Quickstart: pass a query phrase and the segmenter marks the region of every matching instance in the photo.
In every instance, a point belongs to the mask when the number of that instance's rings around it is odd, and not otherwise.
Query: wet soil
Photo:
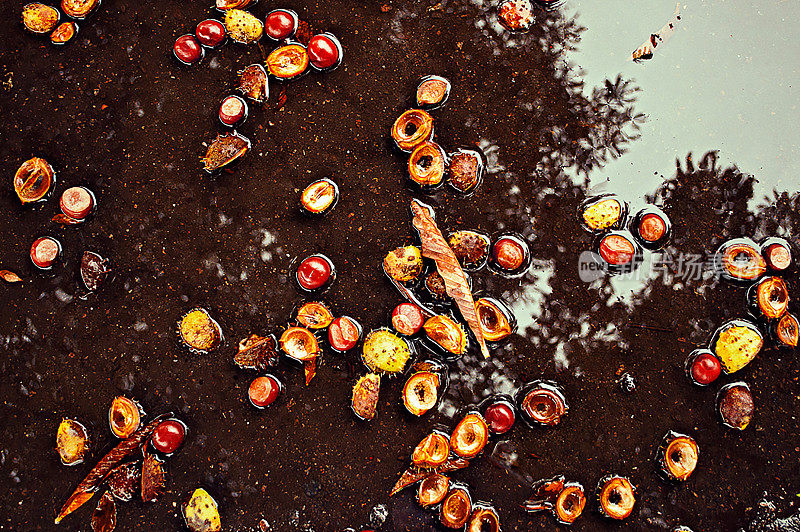
[[[564,64],[564,51],[579,44],[581,20],[541,14],[530,35],[512,36],[499,29],[488,2],[357,2],[293,0],[285,4],[316,28],[333,32],[345,43],[345,64],[332,74],[307,76],[286,86],[286,103],[278,107],[278,84],[264,109],[254,109],[239,131],[253,141],[253,149],[233,171],[211,177],[202,172],[199,157],[218,132],[217,106],[234,85],[236,71],[261,58],[258,48],[228,44],[191,69],[179,66],[171,55],[172,41],[215,12],[202,3],[108,1],[81,28],[76,42],[58,49],[10,24],[0,45],[0,160],[7,183],[0,188],[0,265],[23,276],[21,285],[0,284],[0,476],[8,490],[0,503],[0,530],[58,530],[52,519],[68,494],[113,441],[106,424],[107,406],[118,393],[136,397],[150,415],[174,410],[191,429],[186,445],[168,464],[168,491],[156,504],[119,504],[120,530],[179,530],[181,502],[202,485],[219,501],[225,530],[256,530],[262,518],[276,530],[334,531],[367,526],[377,504],[389,509],[381,531],[434,530],[434,519],[417,509],[409,490],[390,500],[388,495],[416,443],[437,423],[454,426],[454,412],[495,392],[508,392],[537,377],[551,379],[563,386],[571,408],[559,426],[543,430],[517,425],[501,445],[453,476],[470,484],[475,499],[494,501],[506,530],[555,529],[552,516],[525,514],[520,507],[535,479],[562,474],[591,490],[605,473],[628,475],[637,487],[637,506],[625,524],[609,523],[597,514],[593,497],[574,530],[668,530],[680,523],[698,530],[735,530],[749,522],[764,492],[784,510],[799,491],[798,363],[793,352],[768,347],[745,369],[704,389],[692,386],[683,373],[683,359],[727,319],[744,316],[744,290],[704,276],[691,280],[674,265],[638,280],[581,282],[578,255],[592,244],[574,214],[603,163],[635,147],[640,120],[633,83],[611,71],[594,91]],[[417,78],[433,73],[448,77],[454,86],[447,107],[435,112],[437,142],[449,149],[478,146],[487,153],[490,171],[477,193],[465,200],[445,191],[431,197],[441,228],[520,232],[530,242],[534,265],[522,280],[507,280],[484,271],[474,276],[476,290],[510,302],[522,328],[486,362],[469,356],[451,365],[451,384],[438,413],[412,420],[398,400],[402,379],[384,381],[376,420],[357,422],[348,406],[352,383],[364,371],[357,354],[326,354],[314,382],[304,387],[302,368],[284,360],[276,372],[285,380],[286,394],[268,410],[256,411],[246,402],[247,385],[256,374],[235,369],[231,361],[237,341],[251,333],[278,331],[301,296],[290,279],[294,260],[321,251],[336,263],[339,278],[324,298],[338,314],[352,315],[368,329],[385,325],[401,297],[384,278],[379,264],[387,250],[411,240],[409,201],[414,195],[404,184],[404,159],[390,149],[386,134],[395,117],[410,106]],[[690,144],[675,168],[641,168],[655,178],[647,194],[627,198],[635,205],[658,202],[672,218],[675,236],[667,252],[707,256],[729,237],[783,235],[796,243],[800,232],[800,199],[785,185],[767,199],[755,194],[753,177]],[[668,429],[690,434],[700,443],[700,466],[688,482],[676,486],[658,478],[653,456]],[[212,355],[192,356],[175,341],[176,320],[196,305],[207,308],[225,330],[226,346]],[[18,165],[32,156],[44,157],[57,169],[56,195],[45,203],[21,207],[10,181]],[[715,419],[714,397],[721,384],[746,379],[755,394],[756,417],[744,433],[727,430]],[[85,464],[66,469],[53,449],[56,426],[66,416],[89,425],[94,449]],[[84,225],[64,228],[51,222],[60,192],[77,183],[89,187],[98,196],[98,212]],[[313,220],[301,216],[297,204],[300,189],[322,176],[339,183],[341,199],[329,217]],[[85,295],[76,272],[84,249],[110,258],[114,274],[96,294]],[[60,239],[65,261],[50,275],[35,270],[28,258],[29,243],[44,233]],[[82,508],[59,529],[89,530],[90,508]],[[624,370],[635,376],[634,393],[622,394],[615,381]],[[15,18],[24,1],[6,2],[8,18]],[[262,0],[251,11],[260,16],[275,6]]]

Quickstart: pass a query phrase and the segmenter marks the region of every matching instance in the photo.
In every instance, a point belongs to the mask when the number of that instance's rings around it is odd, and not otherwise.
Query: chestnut
[[[330,286],[334,281],[336,277],[336,270],[332,261],[326,256],[322,254],[314,254],[303,259],[297,267],[295,275],[296,282],[301,289],[307,292],[313,292],[323,290]]]
[[[793,253],[792,246],[786,239],[775,237],[770,237],[761,242],[760,249],[763,256],[768,267],[773,270],[779,272],[783,272],[789,270],[793,264]]]
[[[329,72],[336,69],[341,65],[343,58],[343,49],[339,40],[332,33],[315,34],[309,41],[307,50],[312,67],[321,72]]]
[[[340,353],[346,352],[354,348],[357,344],[362,334],[362,327],[356,320],[348,316],[342,316],[334,319],[330,325],[328,331],[328,342],[332,349]]]
[[[203,46],[210,48],[214,48],[222,44],[226,37],[226,30],[223,23],[214,19],[206,19],[197,24],[195,31],[195,35],[198,42]]]
[[[671,235],[671,224],[666,214],[660,209],[654,206],[650,206],[639,211],[633,218],[631,224],[631,229],[634,236],[642,247],[651,250],[657,250],[663,248],[668,241]]]
[[[246,103],[241,97],[232,95],[226,97],[222,102],[219,109],[218,116],[220,121],[224,126],[233,127],[246,119],[248,112],[248,108]]]
[[[64,191],[60,199],[60,207],[62,212],[67,216],[78,221],[83,221],[91,213],[95,206],[95,199],[93,193],[85,187],[78,186],[71,187]]]
[[[56,262],[60,255],[62,250],[61,245],[58,241],[50,237],[40,237],[33,242],[30,251],[30,256],[31,260],[36,267],[43,270],[51,269]]]
[[[278,41],[289,38],[295,35],[299,24],[299,19],[297,15],[293,10],[287,9],[275,9],[267,14],[265,19],[264,30],[266,35],[274,41]]]
[[[302,75],[307,71],[310,61],[307,49],[299,43],[290,43],[273,50],[267,57],[266,62],[267,70],[272,76],[281,81],[287,81],[295,79]]]
[[[401,151],[410,153],[420,144],[428,141],[432,139],[434,134],[433,117],[424,110],[413,109],[405,112],[395,121],[391,129],[391,135],[396,145]]]
[[[511,278],[515,278],[523,276],[527,271],[531,261],[531,256],[530,249],[527,243],[521,236],[514,234],[503,234],[496,238],[492,248],[489,266],[492,271],[500,275]]]
[[[176,40],[173,47],[173,54],[182,64],[187,65],[193,64],[201,60],[204,56],[204,50],[194,35],[187,34],[179,37]]]
[[[604,261],[607,271],[612,274],[623,273],[628,273],[637,268],[643,259],[643,252],[641,247],[638,243],[628,231],[611,231],[600,236],[595,244],[595,251]]]
[[[445,153],[437,143],[430,141],[425,141],[416,146],[411,155],[408,162],[408,175],[411,181],[425,190],[434,189],[443,183],[444,176],[447,162]]]
[[[444,77],[433,75],[429,75],[421,79],[416,91],[416,97],[417,107],[427,110],[435,109],[443,106],[448,99],[451,88],[451,83]]]

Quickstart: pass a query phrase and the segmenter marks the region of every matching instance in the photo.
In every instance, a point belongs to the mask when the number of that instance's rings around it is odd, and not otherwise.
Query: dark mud
[[[726,430],[715,418],[713,399],[724,378],[706,389],[695,388],[683,374],[683,359],[726,319],[744,316],[744,290],[703,277],[688,281],[674,268],[633,281],[583,283],[578,276],[578,256],[591,245],[574,214],[588,193],[586,178],[635,145],[641,116],[634,83],[610,71],[593,91],[564,65],[564,50],[580,46],[581,21],[542,15],[529,36],[505,35],[482,2],[287,2],[307,21],[340,37],[347,53],[342,68],[325,76],[311,75],[287,86],[285,106],[276,108],[277,85],[265,109],[252,109],[240,132],[253,141],[253,149],[232,172],[211,178],[202,172],[199,157],[218,131],[217,104],[234,87],[235,71],[259,59],[259,50],[230,44],[191,69],[179,66],[170,53],[172,41],[214,12],[198,3],[107,0],[94,18],[83,23],[76,42],[58,50],[10,23],[0,45],[1,160],[7,185],[0,188],[0,264],[26,279],[19,285],[0,285],[0,447],[0,475],[8,489],[2,501],[0,528],[7,530],[58,530],[51,521],[65,498],[112,440],[106,425],[107,407],[117,393],[133,395],[152,414],[174,409],[191,429],[186,445],[169,463],[168,491],[156,504],[119,504],[120,530],[176,530],[182,526],[178,506],[199,485],[219,500],[226,530],[255,530],[263,517],[277,530],[331,531],[367,525],[378,504],[390,511],[382,530],[431,530],[431,519],[418,511],[409,490],[391,500],[387,496],[414,447],[435,422],[454,424],[450,417],[462,406],[538,378],[555,379],[565,390],[571,409],[555,429],[514,428],[499,448],[453,476],[470,483],[474,498],[495,501],[506,531],[555,527],[552,517],[522,513],[532,480],[563,474],[591,490],[605,473],[627,474],[638,488],[638,504],[624,525],[606,523],[590,504],[574,530],[668,530],[679,523],[697,530],[735,530],[749,522],[765,491],[784,510],[799,491],[798,363],[793,353],[769,347],[740,374],[756,396],[756,418],[742,434]],[[356,422],[348,406],[352,384],[363,369],[356,355],[327,354],[314,382],[304,387],[302,368],[282,361],[286,392],[272,408],[257,412],[247,402],[246,389],[254,374],[236,370],[230,362],[239,338],[280,328],[301,295],[291,282],[291,261],[312,253],[323,252],[336,263],[338,278],[325,298],[337,314],[349,314],[369,328],[385,325],[399,298],[379,268],[385,252],[411,237],[403,161],[390,150],[385,137],[393,120],[410,105],[417,78],[430,72],[448,77],[454,85],[446,108],[435,111],[437,140],[448,149],[478,146],[488,154],[488,175],[469,200],[444,191],[433,199],[442,228],[521,232],[531,243],[533,266],[521,281],[484,274],[474,275],[475,290],[508,300],[517,314],[521,333],[486,362],[468,358],[451,365],[451,386],[439,412],[419,420],[407,416],[398,398],[402,383],[385,381],[375,422]],[[800,203],[794,189],[754,198],[754,178],[696,146],[686,145],[677,167],[641,169],[662,176],[648,190],[673,221],[674,238],[668,253],[709,254],[730,237],[781,235],[798,242]],[[98,196],[99,212],[82,226],[63,228],[49,221],[57,208],[56,198],[28,209],[20,206],[9,183],[16,166],[33,155],[46,158],[58,171],[57,195],[70,185],[85,184]],[[693,435],[700,447],[699,468],[686,484],[660,481],[652,457],[668,429]],[[175,341],[176,320],[193,306],[207,307],[223,327],[228,344],[212,356],[191,356]],[[65,469],[52,446],[60,418],[73,416],[88,425],[96,446],[84,465]],[[299,190],[320,177],[331,177],[340,185],[341,199],[329,217],[309,220],[298,211]],[[98,293],[83,298],[76,270],[84,249],[109,257],[114,274]],[[56,235],[65,248],[65,263],[51,275],[35,272],[27,257],[30,242],[42,234]],[[62,530],[88,530],[89,509],[82,509],[60,525]],[[624,370],[636,377],[636,391],[623,395],[615,382]],[[15,19],[23,1],[6,2],[8,19]],[[274,6],[262,1],[252,9],[259,17]]]

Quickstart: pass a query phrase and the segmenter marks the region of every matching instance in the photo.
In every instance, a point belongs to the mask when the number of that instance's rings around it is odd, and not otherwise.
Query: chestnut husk
[[[447,165],[447,157],[444,151],[439,145],[432,141],[426,141],[417,145],[412,152],[409,158],[407,166],[408,177],[413,184],[422,190],[428,192],[439,188],[444,182]]]
[[[212,174],[230,165],[247,153],[251,146],[250,140],[236,132],[232,132],[227,134],[218,135],[214,141],[210,144],[203,159],[205,172]]]
[[[602,515],[611,519],[622,520],[628,517],[632,512],[635,505],[635,488],[626,477],[615,475],[608,475],[599,480],[597,491],[597,496],[599,504],[599,510]]]
[[[310,69],[310,59],[306,47],[299,42],[287,41],[285,44],[277,48],[270,53],[266,60],[267,72],[274,78],[279,81],[288,81],[295,80],[307,73]],[[287,62],[283,59],[288,57],[290,61],[288,64],[291,68],[287,68]]]
[[[717,274],[723,279],[730,282],[740,284],[753,282],[762,276],[767,268],[766,262],[761,254],[759,246],[749,238],[738,238],[727,241],[720,246],[714,256],[714,268]]]
[[[449,491],[450,481],[448,477],[443,475],[434,473],[423,479],[420,483],[417,494],[417,500],[420,505],[426,508],[441,503]]]
[[[110,427],[113,434],[121,439],[126,439],[138,429],[144,416],[144,412],[139,403],[125,396],[117,396],[113,400],[109,410],[108,418]]]
[[[488,443],[489,437],[489,431],[488,424],[481,414],[475,410],[466,414],[454,429],[450,437],[450,447],[454,454],[462,458],[469,460],[480,454],[484,449]]]
[[[566,482],[557,497],[552,510],[557,522],[567,525],[571,524],[581,515],[586,504],[587,500],[583,486],[579,483],[575,482]]]
[[[788,288],[783,278],[776,276],[763,277],[763,278],[749,287],[746,294],[746,298],[749,311],[755,317],[767,321],[779,319],[788,309],[790,297]]]
[[[397,148],[401,151],[406,153],[410,153],[420,144],[428,141],[432,139],[434,135],[434,130],[433,117],[424,110],[412,109],[401,114],[394,123],[391,129],[391,136]]]
[[[269,90],[268,77],[265,68],[260,64],[256,63],[248,66],[238,72],[239,80],[236,90],[251,100],[257,103],[261,103],[269,98]]]
[[[450,528],[461,528],[466,524],[472,511],[472,500],[466,485],[453,483],[453,487],[441,503],[440,512],[440,521],[443,526]]]
[[[448,163],[445,175],[445,179],[452,190],[461,196],[465,197],[470,195],[476,190],[483,180],[485,173],[486,164],[484,155],[481,151],[462,148],[448,154]]]
[[[449,316],[441,314],[432,317],[425,321],[423,328],[426,338],[435,345],[449,354],[449,356],[460,356],[467,352],[468,342],[467,332],[461,324]]]
[[[184,347],[194,354],[206,354],[215,350],[223,343],[223,332],[221,326],[214,320],[206,309],[198,307],[191,310],[184,314],[178,324],[177,334],[179,339]],[[201,312],[205,317],[206,321],[203,327],[204,331],[198,331],[211,337],[202,339],[204,343],[201,343],[192,338],[185,337],[189,331],[184,327],[187,317],[196,312]]]
[[[384,272],[390,279],[399,283],[406,284],[414,283],[419,277],[423,270],[423,260],[420,248],[416,246],[401,246],[390,251],[385,257],[382,264]]]
[[[659,471],[667,480],[685,481],[690,477],[696,467],[699,454],[699,448],[695,440],[690,436],[670,430],[665,436],[659,448],[657,461],[659,465]]]
[[[463,270],[468,271],[473,271],[481,269],[488,261],[491,248],[491,241],[489,236],[475,231],[467,230],[460,230],[452,233],[448,236],[447,241],[457,258]]]
[[[491,504],[484,502],[478,502],[473,505],[473,510],[471,513],[464,532],[501,532],[499,513]]]
[[[451,445],[450,438],[442,432],[435,430],[420,441],[415,448],[412,453],[411,459],[413,464],[418,467],[434,469],[444,464],[448,458]]]
[[[61,0],[61,9],[65,14],[74,19],[81,20],[87,17],[95,11],[101,5],[101,0]]]
[[[476,309],[481,326],[482,333],[486,341],[491,342],[499,342],[504,340],[509,336],[516,332],[517,326],[516,318],[510,308],[502,302],[496,299],[489,297],[484,297],[476,300]]]
[[[616,195],[612,194],[602,194],[604,195],[593,196],[588,198],[582,202],[578,209],[578,217],[583,228],[590,233],[596,233],[622,229],[625,225],[629,208],[628,203]],[[590,222],[587,218],[595,219],[599,217],[605,219],[596,223]],[[618,215],[612,219],[605,216],[610,215],[616,211]],[[606,208],[611,206],[612,202],[616,202],[617,206],[612,209]],[[604,214],[603,211],[611,211]]]
[[[779,345],[793,348],[797,347],[800,334],[800,322],[797,317],[790,313],[786,313],[778,320],[774,323],[770,330],[774,339]]]
[[[322,178],[311,183],[301,192],[300,201],[300,206],[303,213],[313,217],[322,216],[327,214],[334,209],[339,199],[339,187],[335,182],[328,178]],[[307,203],[306,193],[313,194],[319,190],[324,190],[326,194],[331,190],[333,198],[330,203],[322,209],[316,209],[311,207]]]
[[[321,354],[321,350],[319,342],[314,333],[305,327],[291,326],[285,329],[279,339],[279,345],[282,351],[291,359],[301,362],[306,362],[317,357]]]
[[[568,412],[569,408],[562,390],[554,381],[535,380],[522,386],[515,395],[515,403],[524,421],[530,426],[553,426],[559,423],[562,416]],[[532,416],[531,410],[532,406],[530,403],[535,400],[547,403],[547,411]]]
[[[331,310],[324,302],[318,301],[302,302],[295,314],[297,321],[303,326],[311,330],[324,329],[330,325],[334,318]]]
[[[75,22],[61,22],[53,31],[50,36],[51,44],[58,46],[62,46],[72,41],[77,33],[79,28]]]
[[[428,371],[419,371],[412,374],[408,379],[403,388],[402,395],[403,403],[408,412],[416,416],[422,416],[436,406],[439,396],[439,388],[441,384],[440,378],[436,373]]]
[[[51,165],[45,160],[38,157],[34,157],[22,163],[15,173],[13,181],[15,191],[18,197],[23,204],[36,202],[44,200],[52,190],[56,180],[56,174]]]

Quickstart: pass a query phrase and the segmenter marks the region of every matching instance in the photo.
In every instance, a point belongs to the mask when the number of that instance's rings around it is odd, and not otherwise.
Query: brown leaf
[[[271,335],[263,337],[253,334],[239,342],[238,351],[234,358],[234,362],[239,368],[246,369],[254,369],[262,371],[274,366],[278,363],[279,358],[276,339]]]
[[[84,220],[78,220],[70,217],[62,213],[61,213],[54,216],[51,220],[54,222],[64,225],[74,225],[78,224],[83,223]]]
[[[0,276],[5,282],[12,283],[20,282],[23,280],[16,274],[8,270],[0,270]]]
[[[152,454],[145,454],[141,476],[141,492],[142,500],[146,502],[151,502],[157,500],[163,492],[166,484],[166,479],[163,467],[163,463]]]
[[[122,463],[144,443],[148,440],[160,422],[174,414],[170,412],[158,416],[145,426],[121,442],[105,455],[81,482],[59,512],[55,520],[56,525],[65,517],[81,506],[92,497],[95,491],[112,470]]]
[[[114,499],[108,490],[100,499],[96,508],[93,513],[91,521],[91,527],[94,532],[111,532],[115,529],[116,521],[116,509]]]
[[[413,216],[413,225],[417,230],[421,240],[423,256],[434,260],[439,274],[444,280],[447,294],[455,301],[464,319],[477,339],[484,357],[488,359],[489,353],[482,332],[470,286],[456,256],[445,240],[433,217],[432,208],[417,200],[412,200],[411,205]]]
[[[106,480],[109,490],[114,497],[124,502],[132,500],[141,482],[140,477],[141,471],[137,464],[133,462],[128,462],[119,466],[110,472]]]

